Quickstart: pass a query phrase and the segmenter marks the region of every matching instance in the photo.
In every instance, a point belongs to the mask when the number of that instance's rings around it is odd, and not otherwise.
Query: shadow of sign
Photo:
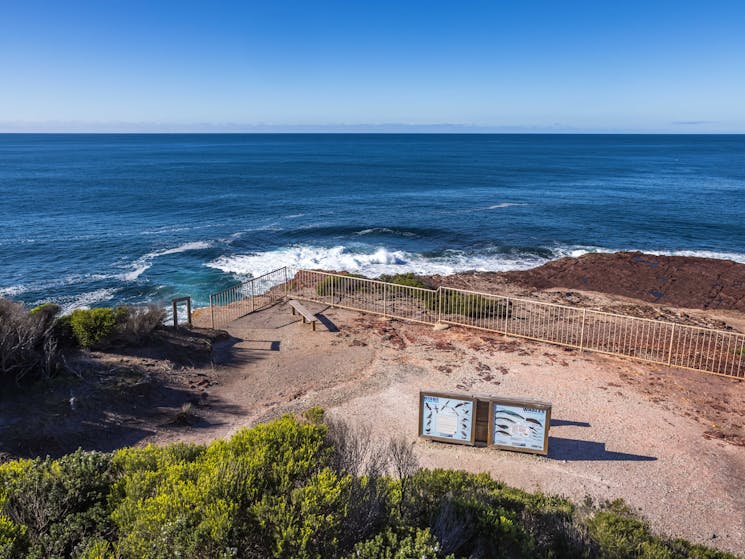
[[[578,461],[656,461],[658,457],[611,451],[606,449],[606,444],[602,442],[589,441],[556,437],[549,437],[549,446],[548,458],[557,460]]]
[[[586,427],[591,427],[591,424],[588,422],[583,422],[567,420],[557,419],[552,418],[550,424],[551,427],[567,426]]]

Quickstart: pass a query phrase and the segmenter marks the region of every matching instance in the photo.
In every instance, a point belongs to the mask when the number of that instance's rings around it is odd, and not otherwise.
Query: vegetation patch
[[[564,498],[524,492],[507,486],[487,475],[445,470],[418,470],[410,445],[401,439],[376,446],[367,432],[325,420],[322,409],[314,408],[301,418],[286,416],[273,422],[240,431],[229,440],[218,440],[206,446],[180,443],[162,447],[128,448],[111,453],[78,451],[58,459],[21,460],[0,465],[0,558],[268,558],[411,559],[432,558],[632,558],[733,558],[726,553],[655,535],[619,501],[598,507],[587,504],[578,508]]]
[[[432,289],[432,286],[424,281],[421,277],[413,273],[402,273],[404,274],[386,275],[382,275],[377,279],[380,281],[393,284],[424,289]]]
[[[316,284],[316,293],[320,296],[327,296],[336,295],[343,296],[369,289],[369,283],[361,281],[351,281],[347,278],[369,279],[363,275],[343,272],[337,275],[327,276]]]
[[[164,309],[156,305],[140,306],[123,306],[112,308],[79,309],[68,315],[59,316],[60,306],[49,303],[27,310],[23,304],[0,298],[0,385],[48,379],[66,368],[65,351],[80,348],[92,348],[110,345],[131,345],[143,343],[162,324],[165,317]]]

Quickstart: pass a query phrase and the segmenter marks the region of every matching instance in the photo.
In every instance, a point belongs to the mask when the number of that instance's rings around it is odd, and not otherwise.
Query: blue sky
[[[739,1],[513,1],[304,1],[265,0],[261,2],[67,1],[0,0],[0,130],[77,131],[399,130],[653,132],[745,132],[745,2]]]

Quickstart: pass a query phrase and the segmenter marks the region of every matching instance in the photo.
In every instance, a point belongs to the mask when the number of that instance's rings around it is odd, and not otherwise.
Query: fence
[[[212,328],[223,326],[236,319],[271,305],[287,296],[288,278],[288,268],[280,268],[237,285],[232,286],[219,292],[210,295],[210,317]]]
[[[737,378],[745,378],[745,335],[737,333],[603,312],[587,309],[444,287],[430,290],[323,272],[299,270],[290,283],[289,292],[295,297],[339,307],[428,324],[443,323],[477,329],[595,352],[629,357],[645,361]]]
[[[282,268],[210,296],[213,326],[223,324],[289,296],[342,308],[427,324],[445,323],[601,353],[624,356],[645,361],[737,378],[745,378],[745,335],[729,332],[510,297],[443,287],[433,290],[319,271],[300,270],[295,273],[286,268]]]

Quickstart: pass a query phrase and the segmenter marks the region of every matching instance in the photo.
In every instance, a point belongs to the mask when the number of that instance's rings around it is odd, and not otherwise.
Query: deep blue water
[[[745,136],[583,135],[229,135],[0,135],[0,295],[33,303],[53,299],[66,307],[166,299],[188,293],[204,305],[208,293],[249,274],[257,275],[283,265],[344,269],[374,275],[390,271],[447,272],[470,269],[500,270],[530,267],[555,258],[587,252],[628,249],[729,258],[745,262]]]

